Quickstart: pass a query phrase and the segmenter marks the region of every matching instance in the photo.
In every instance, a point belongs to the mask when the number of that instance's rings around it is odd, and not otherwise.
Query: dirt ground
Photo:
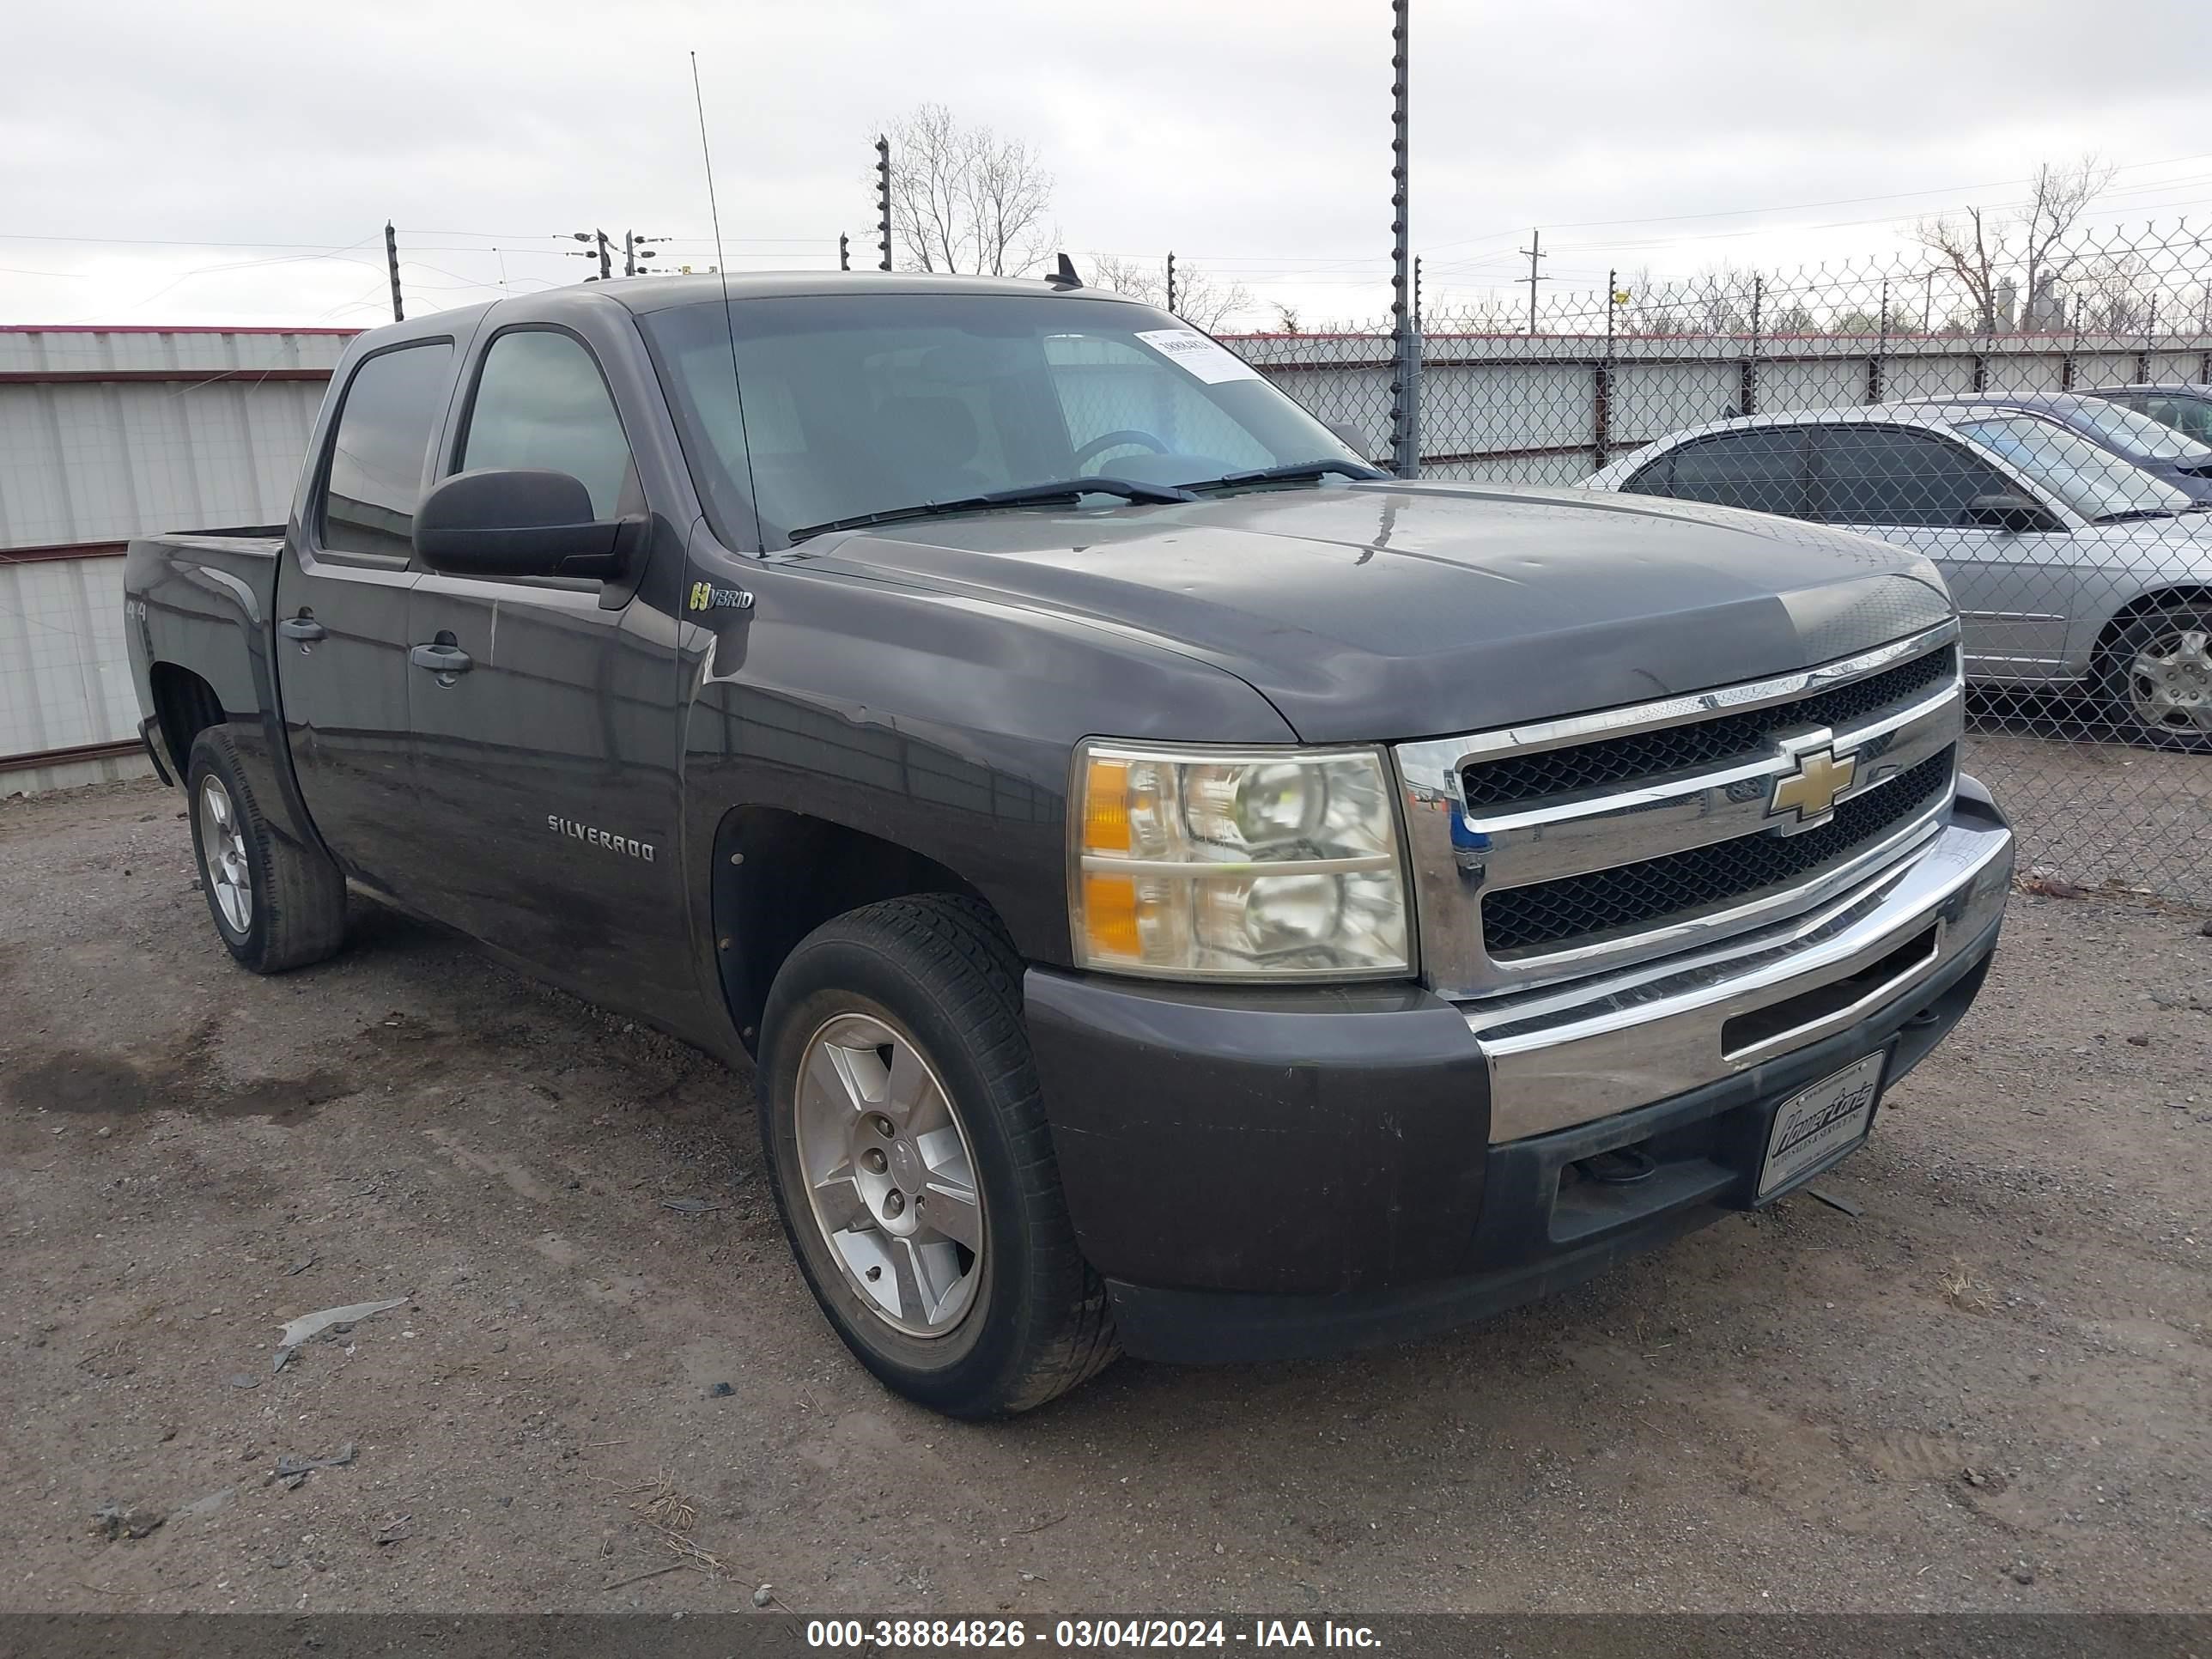
[[[370,911],[332,963],[273,981],[234,969],[206,918],[175,793],[139,782],[0,805],[0,1609],[696,1609],[753,1606],[848,1613],[1036,1612],[2212,1608],[2212,944],[2191,915],[2022,895],[1984,1001],[1951,1042],[1891,1097],[1871,1146],[1822,1184],[1863,1215],[1803,1198],[1718,1225],[1579,1291],[1449,1339],[1295,1367],[1190,1371],[1125,1362],[1074,1397],[1010,1425],[954,1425],[888,1397],[844,1355],[791,1267],[762,1182],[745,1082],[692,1052],[520,980],[438,933]],[[271,1367],[283,1321],[330,1306],[404,1301]],[[281,1480],[279,1459],[340,1457],[351,1461]]]

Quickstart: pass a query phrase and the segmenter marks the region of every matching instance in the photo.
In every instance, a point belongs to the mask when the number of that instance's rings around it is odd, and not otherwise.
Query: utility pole
[[[401,284],[394,226],[389,220],[385,228],[385,240],[393,320],[404,320]]]
[[[878,184],[879,269],[886,272],[892,270],[892,217],[891,208],[890,148],[887,137],[880,135],[876,142]]]
[[[1418,477],[1420,459],[1419,416],[1419,338],[1413,314],[1409,240],[1410,159],[1409,146],[1409,0],[1392,0],[1393,133],[1392,149],[1393,313],[1395,342],[1391,419],[1392,470],[1401,478]]]
[[[1177,314],[1177,294],[1176,256],[1171,249],[1166,257],[1166,309],[1172,314]]]
[[[1521,254],[1528,258],[1530,263],[1530,274],[1526,280],[1529,289],[1528,331],[1532,337],[1537,331],[1537,283],[1543,279],[1538,273],[1538,262],[1547,256],[1540,250],[1540,231],[1532,228],[1532,242],[1528,248],[1516,250]]]
[[[838,241],[839,268],[841,271],[849,271],[851,268],[849,248],[849,236],[846,234],[841,233]]]

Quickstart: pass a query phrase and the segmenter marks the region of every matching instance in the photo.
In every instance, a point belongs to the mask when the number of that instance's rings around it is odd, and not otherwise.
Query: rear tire
[[[2161,750],[2212,753],[2212,606],[2177,603],[2129,620],[2100,653],[2099,673],[2100,696],[2110,720],[2127,740]]]
[[[929,895],[878,902],[830,921],[801,942],[779,970],[765,1011],[757,1091],[766,1163],[787,1233],[810,1287],[839,1337],[879,1380],[909,1400],[957,1418],[989,1418],[1031,1409],[1082,1383],[1118,1356],[1103,1284],[1080,1255],[1066,1207],[1020,1007],[1019,961],[989,909],[969,898]]]
[[[229,727],[219,724],[201,731],[192,742],[186,774],[188,811],[202,885],[215,925],[228,951],[240,964],[257,973],[274,974],[326,959],[343,943],[347,895],[341,873],[323,852],[273,834],[248,783]]]

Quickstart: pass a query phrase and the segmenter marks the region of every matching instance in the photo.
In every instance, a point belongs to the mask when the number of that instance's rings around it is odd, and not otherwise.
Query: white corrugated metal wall
[[[0,794],[58,787],[144,772],[134,739],[137,713],[122,630],[120,582],[124,543],[135,535],[282,520],[328,378],[352,330],[194,330],[0,327]]]
[[[1430,333],[1424,338],[1419,394],[1423,477],[1464,481],[1567,485],[1578,483],[1598,465],[1601,442],[1609,459],[1680,428],[1737,411],[1750,368],[1759,409],[1770,411],[1861,404],[1878,379],[1899,398],[1967,392],[1978,383],[2013,396],[2141,380],[2212,381],[2212,334],[2165,335],[2130,350],[2077,350],[2062,336],[1889,340],[1846,337],[1753,340],[1741,337],[1536,337]],[[1320,417],[1360,426],[1380,456],[1387,448],[1393,371],[1390,338],[1380,334],[1223,336],[1223,343]]]

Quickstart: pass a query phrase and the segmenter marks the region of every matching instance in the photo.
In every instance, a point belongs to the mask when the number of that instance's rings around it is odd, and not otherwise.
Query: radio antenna
[[[750,445],[745,428],[733,319],[730,310],[726,263],[725,258],[697,58],[696,50],[689,52],[703,162],[716,250],[716,269],[721,289],[723,312],[729,346],[733,392],[746,459],[747,485],[760,551],[766,552],[759,513],[757,492],[753,477]]]

